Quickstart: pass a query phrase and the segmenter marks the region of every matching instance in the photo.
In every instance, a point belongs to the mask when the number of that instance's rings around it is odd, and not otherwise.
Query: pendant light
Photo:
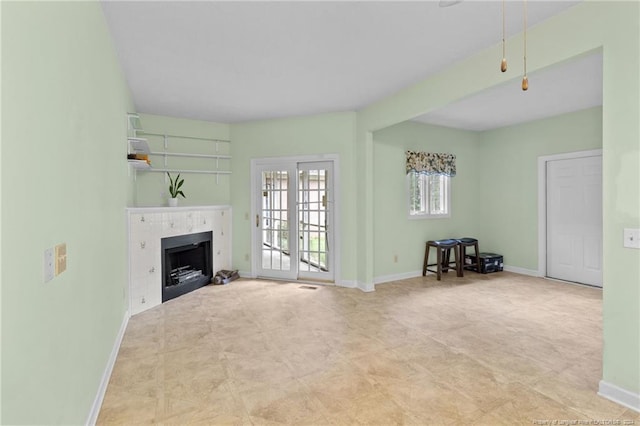
[[[524,53],[523,57],[524,69],[524,74],[522,82],[522,90],[527,91],[529,86],[528,82],[527,71],[527,0],[524,0],[523,4],[525,5],[523,9],[524,13],[523,19],[524,23],[524,33],[523,31],[524,39],[523,37],[524,43]]]
[[[502,52],[501,71],[503,73],[507,71],[506,48],[505,35],[505,0],[502,0]]]

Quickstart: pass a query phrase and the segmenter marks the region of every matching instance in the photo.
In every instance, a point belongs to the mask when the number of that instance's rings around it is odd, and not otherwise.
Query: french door
[[[315,162],[280,161],[274,163],[254,165],[255,221],[256,235],[253,253],[257,275],[261,277],[294,280],[298,279],[334,282],[334,242],[333,161]]]

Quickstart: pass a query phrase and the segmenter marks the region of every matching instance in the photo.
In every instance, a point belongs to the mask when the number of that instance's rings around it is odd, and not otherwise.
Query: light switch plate
[[[640,249],[640,229],[626,228],[624,230],[624,247],[629,248],[633,248]]]
[[[66,243],[62,243],[55,246],[55,274],[56,276],[60,274],[66,270],[67,252]]]
[[[43,278],[45,283],[51,281],[54,277],[55,272],[54,259],[54,252],[53,248],[49,248],[44,251],[43,260]]]

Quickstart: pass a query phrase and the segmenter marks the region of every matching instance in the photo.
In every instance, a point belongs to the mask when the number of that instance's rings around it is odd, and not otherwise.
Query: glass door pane
[[[328,162],[298,163],[298,197],[297,201],[298,209],[299,261],[299,277],[331,281],[333,277],[330,243],[331,239],[332,207],[332,193],[329,189],[331,184],[330,175],[332,163]]]
[[[292,249],[295,253],[295,245],[291,245],[290,230],[290,207],[292,194],[290,188],[291,171],[284,169],[280,170],[267,168],[260,171],[260,182],[258,224],[260,228],[260,261],[259,274],[262,276],[278,278],[295,278],[296,272],[295,264],[292,266],[291,257]]]

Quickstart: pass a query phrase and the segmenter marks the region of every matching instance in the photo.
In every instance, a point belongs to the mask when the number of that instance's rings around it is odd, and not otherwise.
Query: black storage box
[[[503,256],[498,254],[492,253],[479,253],[480,263],[480,271],[478,272],[485,274],[495,272],[503,271]],[[475,255],[466,255],[464,261],[465,265],[471,264],[475,262]]]

